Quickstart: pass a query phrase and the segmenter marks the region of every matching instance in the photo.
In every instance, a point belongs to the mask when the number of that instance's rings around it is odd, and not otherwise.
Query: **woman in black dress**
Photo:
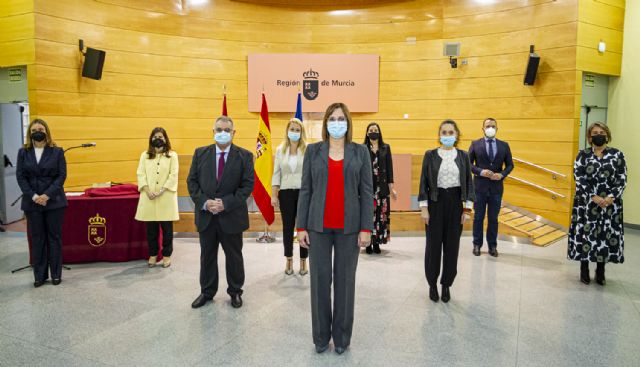
[[[387,244],[390,239],[390,204],[389,200],[390,196],[397,201],[397,193],[394,189],[393,169],[392,156],[390,146],[384,143],[380,127],[375,121],[368,125],[364,143],[369,150],[372,164],[374,202],[374,226],[371,243],[366,249],[367,254],[376,253],[381,253],[380,244]]]
[[[574,164],[574,174],[576,186],[568,244],[568,258],[581,262],[580,280],[586,284],[590,284],[589,267],[589,262],[596,262],[597,266],[595,274],[597,284],[605,285],[605,263],[609,262],[618,263],[624,263],[624,239],[622,194],[626,186],[627,176],[625,159],[621,151],[607,146],[611,139],[611,134],[609,128],[601,122],[594,122],[588,127],[587,136],[591,147],[579,152]]]

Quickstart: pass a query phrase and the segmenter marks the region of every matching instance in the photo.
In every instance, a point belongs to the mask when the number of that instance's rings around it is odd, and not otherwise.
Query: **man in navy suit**
[[[474,184],[476,199],[474,203],[473,242],[474,247],[473,254],[480,257],[480,250],[483,244],[483,225],[486,213],[488,217],[488,221],[486,238],[489,248],[489,254],[494,257],[498,256],[497,246],[498,216],[500,211],[503,192],[503,181],[514,168],[509,144],[495,138],[497,131],[497,121],[493,118],[486,118],[483,123],[484,138],[473,141],[469,149],[469,155],[472,166],[471,168],[474,175]]]

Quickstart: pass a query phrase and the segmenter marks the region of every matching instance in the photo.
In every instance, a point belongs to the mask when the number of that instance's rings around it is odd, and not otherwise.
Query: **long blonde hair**
[[[290,119],[286,127],[285,132],[285,136],[283,141],[277,148],[282,154],[286,154],[288,152],[291,145],[290,140],[288,136],[288,132],[291,125],[294,123],[299,125],[301,129],[301,135],[300,139],[298,143],[298,148],[302,154],[304,153],[306,148],[306,135],[304,126],[302,123],[302,121],[295,117]]]

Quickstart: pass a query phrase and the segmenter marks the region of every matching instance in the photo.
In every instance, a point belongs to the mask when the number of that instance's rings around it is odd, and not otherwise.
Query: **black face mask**
[[[152,146],[156,148],[160,148],[165,146],[165,142],[161,139],[157,138],[152,140]]]
[[[46,139],[46,135],[45,133],[40,131],[36,131],[31,134],[31,138],[35,141],[37,142],[41,142],[45,140]]]
[[[368,135],[369,139],[372,140],[378,140],[380,136],[380,134],[376,132],[369,132]]]
[[[595,135],[591,137],[591,140],[594,145],[600,147],[607,143],[607,136],[605,135]]]

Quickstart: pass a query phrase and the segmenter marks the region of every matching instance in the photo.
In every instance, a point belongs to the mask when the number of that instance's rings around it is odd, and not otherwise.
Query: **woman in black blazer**
[[[32,240],[32,264],[35,278],[34,287],[40,287],[49,278],[49,269],[53,286],[61,283],[62,253],[62,223],[67,202],[63,187],[66,177],[66,163],[63,150],[56,146],[51,136],[50,130],[46,122],[40,119],[35,119],[30,124],[27,131],[26,144],[18,151],[17,169],[16,176],[23,195],[21,207],[27,217],[28,233]]]
[[[384,142],[380,127],[376,122],[372,122],[367,127],[364,145],[368,148],[371,160],[372,169],[374,204],[374,228],[371,237],[371,245],[367,246],[366,251],[369,255],[373,252],[380,254],[380,244],[386,244],[390,239],[390,195],[397,201],[397,194],[394,189],[393,168],[392,156],[390,146]]]
[[[429,297],[434,302],[438,302],[440,297],[437,288],[437,283],[439,275],[442,288],[442,301],[446,303],[450,300],[450,288],[457,273],[457,264],[461,233],[463,225],[469,217],[475,196],[472,179],[471,166],[467,152],[456,148],[460,135],[460,131],[455,121],[451,120],[444,120],[440,125],[439,131],[440,147],[426,152],[423,160],[418,201],[421,208],[421,215],[425,224],[426,235],[425,268],[426,277],[430,288]],[[439,273],[442,259],[442,274]]]

